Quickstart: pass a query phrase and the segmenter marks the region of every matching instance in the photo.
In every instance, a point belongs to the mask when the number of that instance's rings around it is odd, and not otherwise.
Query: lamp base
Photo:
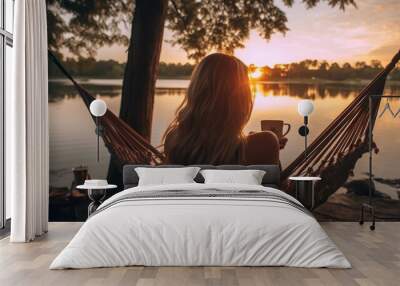
[[[309,129],[306,125],[304,125],[302,126],[298,129],[299,136],[300,135],[304,137],[308,135],[309,133]]]

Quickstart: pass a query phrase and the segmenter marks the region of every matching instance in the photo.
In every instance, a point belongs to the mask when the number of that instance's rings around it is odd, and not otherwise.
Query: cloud
[[[382,59],[385,63],[389,62],[392,58],[400,49],[400,42],[396,45],[397,44],[382,46],[378,48],[373,50],[366,55],[367,58],[374,59]]]

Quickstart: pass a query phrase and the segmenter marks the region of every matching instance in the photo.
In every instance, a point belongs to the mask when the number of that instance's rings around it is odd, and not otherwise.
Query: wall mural
[[[48,29],[49,49],[52,55],[49,60],[50,194],[50,221],[81,221],[86,219],[88,200],[86,192],[74,188],[86,178],[108,178],[110,183],[120,183],[118,156],[110,156],[111,149],[100,139],[100,157],[97,163],[95,124],[83,100],[81,87],[94,96],[103,99],[111,111],[125,121],[162,154],[163,135],[175,116],[175,112],[184,99],[194,65],[208,54],[217,51],[235,55],[248,66],[254,106],[245,133],[261,131],[261,120],[280,120],[292,127],[286,135],[287,144],[280,152],[280,161],[284,170],[304,151],[304,140],[297,131],[304,121],[296,109],[300,99],[311,99],[316,107],[309,119],[309,142],[315,140],[384,68],[398,51],[400,20],[394,16],[400,7],[399,3],[372,0],[367,3],[356,1],[357,7],[350,1],[330,1],[331,6],[322,1],[302,1],[288,6],[281,0],[268,7],[256,4],[264,1],[221,3],[217,1],[172,1],[164,0],[82,1],[78,3],[54,0],[48,2]],[[374,201],[377,206],[377,216],[390,219],[400,218],[400,159],[398,130],[400,122],[400,99],[383,99],[378,111],[374,131]],[[337,179],[335,183],[324,182],[329,192],[324,189],[314,213],[319,220],[358,220],[361,203],[368,201],[368,155],[364,152],[353,168],[349,168],[345,180]],[[400,95],[400,70],[397,66],[389,75],[383,91],[385,95]],[[58,61],[77,83],[78,87],[72,83],[53,61]],[[349,149],[338,151],[333,161],[338,170],[339,154]],[[349,130],[361,128],[355,120]],[[366,23],[365,19],[374,16],[374,23]],[[344,141],[350,146],[351,136]]]

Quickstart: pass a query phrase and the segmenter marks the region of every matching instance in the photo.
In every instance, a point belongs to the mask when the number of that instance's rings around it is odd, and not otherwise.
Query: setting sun
[[[257,68],[253,71],[249,72],[249,75],[251,79],[259,79],[263,74],[263,73],[260,68]]]

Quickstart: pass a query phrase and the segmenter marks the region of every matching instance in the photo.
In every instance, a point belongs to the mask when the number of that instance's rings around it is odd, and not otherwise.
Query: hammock
[[[388,75],[395,67],[400,58],[400,50],[392,60],[372,81],[367,87],[365,87],[343,112],[338,115],[329,125],[310,145],[307,150],[307,159],[304,152],[299,155],[281,174],[282,181],[286,180],[290,176],[297,176],[303,174],[313,176],[318,176],[323,179],[317,182],[315,188],[316,199],[315,204],[318,206],[327,200],[329,196],[342,186],[352,174],[356,164],[363,154],[369,151],[368,139],[369,123],[373,129],[377,115],[381,99],[377,98],[372,101],[372,123],[369,122],[369,99],[370,95],[382,95],[384,90],[386,79]],[[289,185],[288,192],[293,193],[293,186]],[[375,144],[373,144],[373,148],[377,151]]]
[[[361,156],[368,151],[368,147],[369,107],[369,94],[382,94],[388,74],[393,70],[400,58],[400,50],[388,65],[376,77],[368,86],[364,88],[350,104],[309,146],[306,159],[304,151],[281,173],[282,181],[286,181],[288,177],[303,174],[319,176],[323,179],[316,184],[317,205],[323,202],[340,187],[344,184],[352,173],[356,163]],[[106,114],[100,119],[100,123],[104,128],[102,135],[103,140],[110,153],[118,159],[121,165],[128,164],[161,164],[165,158],[163,154],[127,124],[108,109]],[[87,108],[95,98],[75,81],[50,51],[49,56],[54,63],[73,84],[84,101]],[[372,109],[373,115],[373,126],[379,109],[380,99],[373,101]],[[288,185],[288,192],[291,193],[292,186]]]
[[[99,124],[103,127],[101,134],[106,147],[112,155],[114,155],[122,166],[129,163],[142,164],[161,164],[164,160],[164,155],[132,128],[108,109],[105,115],[99,118]],[[92,95],[76,82],[61,64],[55,56],[49,51],[48,53],[49,57],[53,62],[73,84],[89,110],[90,103],[96,98]],[[96,119],[92,116],[94,121]]]

